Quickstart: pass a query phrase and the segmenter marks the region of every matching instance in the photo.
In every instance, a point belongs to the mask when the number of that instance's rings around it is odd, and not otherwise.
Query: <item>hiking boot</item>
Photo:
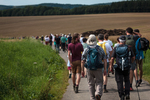
[[[126,100],[130,100],[130,95],[126,95]]]
[[[133,91],[133,89],[134,88],[130,87],[130,91]]]
[[[96,100],[101,100],[101,96],[99,95],[97,95],[95,96]]]
[[[109,91],[107,89],[103,89],[103,93],[107,93]]]
[[[120,100],[124,100],[124,96],[122,95],[120,98]]]
[[[78,86],[75,86],[75,93],[78,93]]]

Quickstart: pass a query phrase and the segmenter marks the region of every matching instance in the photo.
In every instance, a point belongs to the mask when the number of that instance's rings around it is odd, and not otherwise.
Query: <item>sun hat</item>
[[[96,36],[93,34],[91,34],[88,39],[87,42],[88,45],[92,46],[97,45],[97,43]]]

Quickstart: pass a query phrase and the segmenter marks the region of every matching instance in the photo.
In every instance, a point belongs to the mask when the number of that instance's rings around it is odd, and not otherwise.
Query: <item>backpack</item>
[[[84,66],[88,69],[92,70],[96,70],[98,68],[103,68],[103,66],[102,61],[99,61],[100,52],[99,51],[99,46],[94,47],[96,48],[90,48],[88,45],[87,49],[88,48],[87,60]]]
[[[149,45],[149,41],[145,38],[139,38],[136,42],[135,46],[136,50],[136,59],[140,60],[145,58],[144,57],[143,51],[145,51],[145,55],[146,57],[146,52],[149,48],[150,50]]]
[[[130,67],[131,59],[130,61],[131,51],[129,51],[129,47],[126,45],[123,46],[117,46],[116,49],[116,63],[118,68],[122,69],[122,71],[125,70],[130,69]]]
[[[138,44],[138,50],[146,51],[146,50],[150,49],[149,46],[149,41],[145,38],[140,38]]]
[[[102,47],[105,53],[105,55],[107,55],[105,43],[106,45],[106,42],[104,42],[102,44],[98,42],[97,44]]]
[[[128,45],[128,47],[132,48],[133,52],[135,53],[136,52],[135,47],[135,42],[133,38],[135,36],[131,35],[131,37],[126,36],[126,45]]]

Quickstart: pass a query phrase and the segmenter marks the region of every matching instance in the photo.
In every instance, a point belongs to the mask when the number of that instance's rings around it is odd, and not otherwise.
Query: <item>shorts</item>
[[[130,70],[135,70],[136,66],[136,62],[135,60],[132,64],[131,62],[131,66]]]
[[[49,42],[50,41],[45,41],[46,46]]]
[[[136,65],[138,66],[139,64],[139,68],[142,68],[143,66],[143,59],[139,60],[136,60]]]
[[[68,67],[68,70],[71,70],[71,67]]]
[[[72,71],[73,74],[80,73],[81,75],[81,61],[79,60],[75,61],[73,61],[72,64],[73,64]]]

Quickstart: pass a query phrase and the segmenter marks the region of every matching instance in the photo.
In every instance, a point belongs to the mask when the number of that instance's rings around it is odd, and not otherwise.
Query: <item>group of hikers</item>
[[[101,100],[102,94],[108,92],[107,87],[109,73],[115,74],[115,78],[117,85],[118,92],[120,99],[121,100],[130,100],[130,91],[133,91],[132,82],[133,84],[133,76],[135,76],[136,82],[135,87],[139,87],[142,82],[143,69],[142,71],[142,69],[144,56],[143,51],[146,51],[149,47],[149,42],[147,39],[143,38],[138,29],[134,29],[134,30],[130,27],[129,26],[126,30],[126,35],[121,35],[121,36],[117,38],[117,42],[113,47],[113,45],[112,41],[108,40],[109,36],[107,33],[103,35],[104,34],[99,34],[97,38],[94,34],[89,35],[88,39],[79,35],[78,33],[74,33],[72,37],[70,33],[67,37],[63,33],[61,37],[57,34],[53,37],[52,35],[55,47],[56,47],[56,51],[59,52],[60,48],[60,44],[63,51],[67,50],[68,52],[68,64],[67,64],[69,72],[69,78],[72,78],[73,85],[73,89],[75,93],[78,93],[79,85],[81,78],[82,77],[86,77],[88,83],[90,95],[90,99],[93,100]],[[139,79],[138,76],[137,69],[139,68]]]

